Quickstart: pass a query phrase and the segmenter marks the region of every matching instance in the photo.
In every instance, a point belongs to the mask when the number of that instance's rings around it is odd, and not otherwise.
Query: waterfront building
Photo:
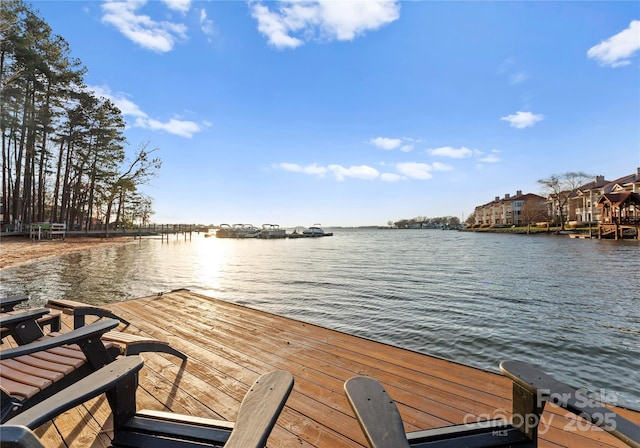
[[[559,207],[566,223],[583,224],[599,224],[603,219],[603,208],[601,199],[604,195],[629,192],[640,194],[640,166],[635,173],[629,174],[612,181],[607,180],[601,175],[595,176],[594,180],[582,185],[573,191],[564,191],[556,195],[550,195],[546,198],[535,194],[523,194],[519,189],[514,197],[507,194],[503,197],[496,196],[494,201],[475,207],[475,225],[484,227],[493,226],[527,225],[541,221],[546,222],[550,218],[557,217]],[[639,206],[632,203],[628,205],[627,213],[631,216],[636,216],[640,214]]]
[[[544,213],[545,205],[545,197],[530,193],[524,194],[519,189],[514,197],[507,193],[503,198],[496,196],[494,200],[488,203],[475,208],[475,224],[481,226],[498,226],[523,225],[532,224],[539,220]]]
[[[604,176],[595,176],[595,180],[579,187],[574,193],[567,192],[570,196],[567,202],[566,213],[569,221],[576,221],[580,223],[598,223],[601,219],[601,208],[596,207],[597,202],[602,195],[607,192],[608,187],[612,181],[605,180]]]
[[[605,180],[603,176],[596,176],[595,180],[584,185],[578,188],[568,201],[568,217],[570,221],[575,221],[579,223],[597,223],[602,222],[603,218],[602,213],[602,206],[598,207],[603,195],[629,192],[636,193],[640,193],[640,166],[634,173],[624,176],[612,181]],[[634,211],[635,206],[631,205],[631,211]]]

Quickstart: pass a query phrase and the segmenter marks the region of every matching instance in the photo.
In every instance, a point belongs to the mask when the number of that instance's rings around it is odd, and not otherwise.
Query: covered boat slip
[[[278,368],[294,374],[295,385],[268,443],[268,447],[366,447],[365,438],[354,417],[344,393],[344,381],[356,375],[368,375],[380,380],[398,404],[406,429],[410,431],[503,416],[511,417],[511,381],[500,375],[334,331],[313,325],[221,301],[184,290],[104,306],[132,323],[122,331],[149,336],[168,342],[189,357],[182,365],[179,358],[161,353],[145,353],[137,396],[138,408],[170,411],[195,416],[235,420],[241,398],[259,375]],[[109,408],[105,398],[101,397],[64,414],[38,430],[47,446],[101,447],[109,445],[111,424]],[[573,417],[564,418],[565,412],[548,404],[542,418],[539,447],[618,447],[624,445],[612,436]],[[618,408],[618,414],[640,424],[640,413]],[[70,316],[63,316],[63,324],[68,328],[73,325]]]

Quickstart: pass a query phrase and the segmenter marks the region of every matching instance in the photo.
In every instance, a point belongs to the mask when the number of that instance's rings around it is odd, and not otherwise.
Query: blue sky
[[[580,171],[614,180],[640,168],[640,5],[636,2],[545,2],[317,1],[34,1],[32,5],[88,69],[87,85],[119,106],[127,122],[126,136],[132,152],[147,141],[164,163],[159,175],[143,190],[154,199],[155,223],[276,223],[286,227],[319,223],[325,226],[385,225],[390,221],[413,217],[468,216],[476,206],[515,191],[542,193],[537,180],[559,172]]]

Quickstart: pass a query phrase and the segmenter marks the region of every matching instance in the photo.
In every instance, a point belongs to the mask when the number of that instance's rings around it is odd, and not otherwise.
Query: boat
[[[294,228],[293,232],[289,233],[287,236],[292,239],[308,237],[308,235],[303,234],[303,230],[306,228],[302,226],[298,226]]]
[[[333,232],[326,232],[321,228],[319,224],[314,224],[314,226],[309,227],[305,229],[298,233],[298,229],[294,230],[294,233],[287,235],[291,238],[305,238],[314,237],[333,236]]]
[[[217,229],[215,234],[217,238],[234,238],[235,236],[235,232],[233,228],[228,224],[220,224],[219,228]]]
[[[216,237],[221,238],[257,238],[261,230],[251,224],[245,224],[237,223],[232,226],[228,224],[221,224],[216,232]]]
[[[260,229],[259,229],[251,224],[234,224],[235,234],[235,238],[255,238],[259,237],[260,233]]]
[[[301,232],[305,235],[312,237],[333,236],[333,232],[325,232],[320,226],[320,224],[314,224],[314,226],[312,226],[306,229]]]
[[[263,224],[259,234],[259,238],[267,239],[271,239],[286,238],[287,234],[285,229],[280,229],[278,224]]]
[[[591,234],[585,233],[570,233],[569,236],[570,238],[575,239],[588,239],[592,238]]]

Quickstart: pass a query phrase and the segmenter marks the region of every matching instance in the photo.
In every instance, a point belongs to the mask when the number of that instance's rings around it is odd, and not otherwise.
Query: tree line
[[[24,229],[32,222],[62,222],[70,228],[91,230],[137,222],[146,223],[152,213],[152,200],[138,189],[156,175],[161,166],[161,160],[153,155],[157,148],[149,149],[149,143],[143,143],[127,157],[127,142],[124,136],[125,123],[121,111],[108,99],[99,97],[84,84],[86,69],[78,58],[73,58],[68,44],[62,37],[53,34],[49,25],[22,0],[3,0],[0,5],[0,142],[2,153],[2,228]]]
[[[421,216],[409,219],[403,219],[394,222],[390,221],[388,223],[389,227],[404,228],[412,228],[418,226],[423,227],[444,228],[457,228],[461,227],[460,219],[454,216],[450,216],[431,218]]]

